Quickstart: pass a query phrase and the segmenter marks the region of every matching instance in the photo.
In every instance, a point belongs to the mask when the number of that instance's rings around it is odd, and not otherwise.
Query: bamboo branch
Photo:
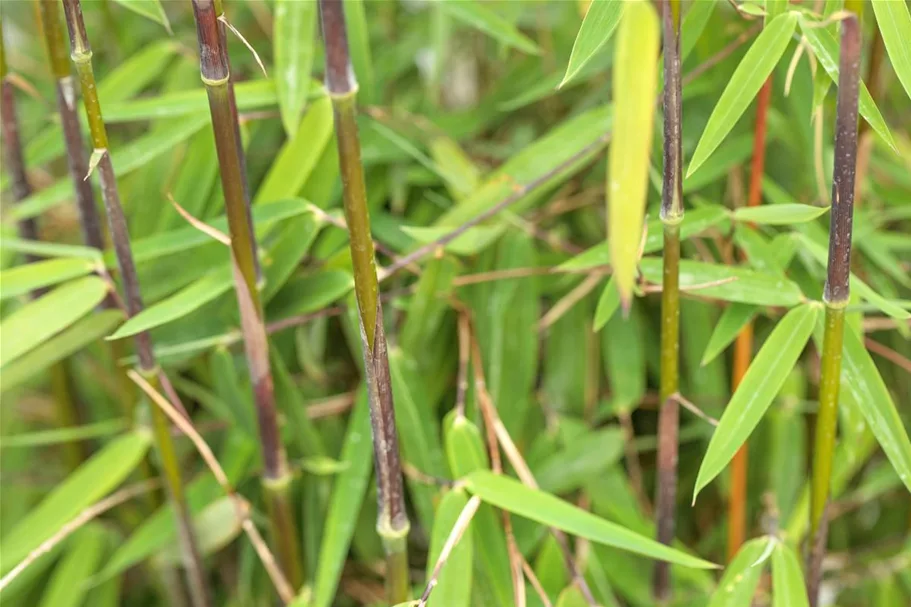
[[[679,405],[674,396],[679,392],[679,339],[680,305],[679,276],[680,246],[679,227],[684,215],[682,195],[682,152],[681,131],[682,117],[680,53],[680,0],[664,0],[662,15],[664,39],[664,167],[662,194],[661,217],[664,233],[660,352],[660,393],[661,405],[658,424],[658,462],[655,515],[658,541],[669,546],[674,540],[678,447]],[[655,565],[653,591],[657,601],[667,601],[670,596],[670,570],[668,562],[658,561]]]
[[[326,59],[326,85],[332,100],[343,187],[344,210],[350,234],[350,248],[353,265],[366,376],[370,402],[378,496],[378,532],[382,538],[387,560],[387,599],[394,604],[404,602],[409,596],[407,542],[410,525],[404,503],[404,492],[392,393],[378,284],[356,120],[356,96],[358,87],[349,54],[343,6],[341,0],[319,0]]]
[[[231,241],[231,256],[246,357],[254,393],[264,468],[263,483],[270,523],[271,539],[276,549],[282,570],[294,588],[299,588],[303,581],[299,537],[290,499],[292,477],[279,431],[269,357],[268,342],[259,290],[255,238],[250,218],[245,169],[225,45],[224,24],[219,20],[221,4],[208,0],[193,0],[200,52],[200,72],[207,91]]]
[[[129,317],[135,316],[143,310],[143,303],[126,221],[120,201],[117,183],[108,147],[108,141],[92,66],[92,54],[83,19],[80,0],[64,0],[65,15],[70,37],[71,56],[79,76],[93,144],[92,165],[97,168],[110,231],[125,292],[125,302]],[[179,541],[192,601],[198,607],[209,605],[208,591],[189,513],[183,491],[182,475],[166,417],[155,407],[151,407],[154,435],[165,478],[169,496],[175,512]],[[134,336],[140,371],[157,384],[159,372],[149,333],[143,332]],[[41,0],[47,16],[56,10],[56,5],[45,7],[48,2]]]
[[[826,308],[819,395],[819,408],[816,425],[811,481],[810,506],[811,551],[807,582],[809,600],[812,607],[817,606],[821,572],[821,562],[825,554],[826,534],[825,513],[828,501],[831,481],[837,420],[845,310],[850,298],[851,243],[856,170],[858,115],[858,102],[861,38],[858,20],[852,15],[842,21],[833,180],[827,275],[823,298]]]

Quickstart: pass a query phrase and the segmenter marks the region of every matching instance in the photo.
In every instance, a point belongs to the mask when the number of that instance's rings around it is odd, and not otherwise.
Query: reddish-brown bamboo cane
[[[664,44],[664,169],[662,193],[661,218],[664,230],[662,301],[661,309],[660,394],[661,405],[658,429],[658,462],[655,515],[658,541],[669,545],[674,539],[677,478],[679,405],[676,397],[679,390],[679,325],[680,321],[679,280],[680,242],[679,228],[684,216],[682,185],[682,88],[680,58],[680,0],[664,0],[662,13]],[[670,571],[668,562],[659,561],[655,564],[654,587],[655,600],[666,601],[670,594]]]
[[[356,119],[356,97],[358,88],[349,53],[343,6],[341,0],[320,0],[321,21],[326,54],[326,85],[332,100],[342,179],[344,208],[350,235],[350,249],[353,264],[366,378],[370,400],[378,495],[378,531],[382,539],[387,558],[387,600],[394,604],[406,601],[409,593],[407,552],[407,538],[410,526],[404,503],[404,493],[389,369],[374,255]]]
[[[302,571],[299,536],[291,501],[292,477],[279,430],[269,358],[268,343],[258,285],[255,239],[249,213],[249,206],[236,110],[230,86],[230,74],[224,42],[223,22],[219,20],[219,7],[211,0],[193,0],[200,53],[200,72],[207,91],[230,235],[231,255],[247,363],[253,388],[264,468],[262,480],[270,522],[271,540],[283,572],[296,591],[302,585]]]

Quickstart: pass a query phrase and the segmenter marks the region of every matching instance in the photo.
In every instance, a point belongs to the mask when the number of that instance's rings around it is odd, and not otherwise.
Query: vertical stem
[[[59,10],[57,0],[37,0],[38,7],[39,28],[43,31],[45,46],[56,83],[57,103],[66,147],[69,172],[74,185],[77,205],[85,245],[100,249],[104,248],[104,237],[91,185],[85,178],[88,172],[88,166],[85,159],[81,129],[76,109],[76,92],[66,52],[62,26],[59,17]]]
[[[87,35],[80,0],[63,0],[70,40],[71,57],[79,75],[93,145],[92,164],[97,170],[110,231],[124,288],[127,313],[131,317],[142,311],[143,304],[126,222],[120,201],[117,183],[108,147],[108,141],[92,65],[92,52]],[[157,407],[151,407],[154,436],[169,496],[175,511],[178,535],[192,601],[195,607],[206,607],[209,603],[208,592],[189,514],[183,492],[181,473],[167,419]],[[140,370],[149,380],[157,385],[159,372],[149,333],[136,334],[135,341]],[[56,4],[45,9],[45,19],[53,12],[56,18]],[[50,3],[42,0],[42,6]]]
[[[358,87],[349,54],[342,0],[320,0],[321,21],[326,52],[326,84],[332,100],[343,187],[344,210],[350,235],[350,250],[353,264],[366,375],[370,400],[378,495],[378,529],[387,557],[387,600],[394,604],[406,601],[409,595],[407,541],[410,525],[404,504],[404,493],[392,394],[372,240],[356,119],[356,98]]]
[[[29,196],[32,191],[27,175],[19,129],[14,87],[7,79],[7,66],[5,58],[5,47],[0,23],[0,126],[3,136],[5,165],[11,177],[14,201],[18,202]],[[64,361],[59,361],[50,369],[52,393],[57,410],[58,420],[62,426],[78,425],[77,411],[71,395],[68,370]],[[62,446],[70,468],[75,469],[83,461],[85,454],[80,443],[69,443]],[[18,222],[18,234],[23,238],[36,241],[39,237],[36,218],[30,218]],[[26,261],[33,261],[37,258],[28,256]],[[36,291],[32,296],[37,297],[42,292]]]
[[[827,527],[825,517],[831,481],[837,419],[845,309],[849,301],[852,227],[856,169],[859,74],[861,38],[858,20],[852,16],[842,21],[832,198],[827,276],[823,297],[826,307],[826,314],[822,356],[818,414],[816,425],[811,480],[810,511],[811,546],[807,583],[810,604],[816,607],[821,579],[821,563],[825,553]]]
[[[664,228],[663,279],[662,288],[660,354],[660,394],[661,406],[658,425],[658,463],[656,497],[656,524],[658,541],[669,545],[674,539],[677,475],[679,406],[675,397],[679,390],[679,268],[680,250],[679,227],[684,215],[682,195],[682,145],[681,134],[682,114],[680,61],[680,0],[664,0],[663,5],[664,61],[664,170],[662,194],[661,218]],[[653,592],[657,600],[664,601],[670,598],[670,571],[668,562],[658,561],[655,565]]]
[[[282,570],[294,588],[298,589],[303,582],[299,538],[290,498],[292,479],[278,426],[267,339],[259,290],[255,238],[249,214],[249,206],[242,149],[226,51],[223,24],[218,20],[221,4],[208,0],[193,0],[200,51],[200,72],[207,91],[231,240],[231,254],[246,357],[253,387],[264,468],[263,485],[269,519],[272,544],[276,549]]]

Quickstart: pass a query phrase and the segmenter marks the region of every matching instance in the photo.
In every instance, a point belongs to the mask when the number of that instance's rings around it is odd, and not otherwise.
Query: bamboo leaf
[[[67,543],[67,551],[55,567],[47,583],[40,602],[40,607],[78,607],[82,605],[88,588],[85,583],[99,566],[109,541],[109,533],[99,523],[90,523],[76,532]]]
[[[757,538],[744,544],[726,569],[707,607],[749,607],[752,603],[752,599],[758,585],[763,569],[759,561],[772,538]]]
[[[819,311],[819,306],[810,304],[797,307],[788,312],[779,322],[757,354],[726,408],[713,435],[699,470],[694,491],[694,501],[699,492],[725,468],[738,449],[748,438],[785,382],[789,372],[793,369],[813,331]]]
[[[489,246],[504,232],[507,226],[502,224],[493,226],[476,226],[467,230],[445,246],[445,250],[456,255],[462,256],[475,255]],[[450,228],[436,227],[402,226],[401,230],[418,242],[423,243],[433,242],[449,232]]]
[[[557,598],[556,607],[585,607],[590,604],[586,599],[577,585],[573,585],[564,589]]]
[[[38,346],[60,331],[69,327],[98,305],[108,293],[107,285],[101,278],[90,276],[69,282],[30,302],[11,314],[0,323],[0,333],[3,339],[3,347],[0,351],[0,366],[5,366],[27,352]]]
[[[701,360],[701,366],[707,365],[731,344],[740,332],[740,330],[754,319],[757,313],[756,306],[740,303],[735,303],[726,307],[714,328]]]
[[[808,607],[806,587],[799,560],[792,548],[786,542],[777,542],[771,557],[772,561],[772,578],[773,588],[772,593],[773,607]]]
[[[608,323],[618,308],[620,303],[619,295],[613,277],[606,283],[598,302],[594,319],[593,328],[594,331],[599,331]]]
[[[254,200],[254,206],[293,197],[299,194],[331,139],[333,132],[332,106],[328,97],[323,97],[313,102],[299,122],[298,128],[281,149],[258,190]],[[311,4],[294,0],[283,0],[284,3],[297,4]]]
[[[795,14],[788,13],[777,17],[767,24],[745,55],[728,82],[712,113],[700,139],[687,170],[687,177],[698,169],[712,154],[734,126],[752,101],[782,56],[796,28],[797,18]]]
[[[368,24],[365,12],[365,5],[364,0],[343,0],[344,4],[345,20],[348,33],[348,42],[353,66],[358,82],[358,98],[360,104],[374,104],[379,102],[370,45]]]
[[[128,320],[112,335],[106,339],[116,340],[158,327],[183,317],[230,290],[233,283],[233,277],[230,268],[221,268],[213,271],[171,296],[157,303],[146,308],[141,312]]]
[[[169,21],[160,0],[115,0],[117,3],[135,13],[162,25],[169,33],[172,33]]]
[[[576,76],[580,71],[607,42],[612,36],[620,21],[623,11],[623,3],[619,0],[593,0],[590,4],[576,37],[563,80],[559,84],[557,88],[561,88]]]
[[[540,50],[536,44],[524,35],[512,24],[476,0],[441,0],[443,9],[454,18],[483,32],[506,45],[531,54],[540,54]]]
[[[82,276],[91,272],[94,264],[78,258],[60,258],[26,264],[11,269],[0,271],[0,300],[26,294],[38,288],[45,287]]]
[[[109,334],[114,327],[124,319],[121,310],[111,309],[88,315],[71,326],[20,357],[12,363],[3,367],[0,391],[11,390],[43,371],[55,363],[65,358]]]
[[[58,485],[12,529],[4,537],[0,545],[4,557],[0,569],[5,574],[37,547],[49,538],[84,509],[103,497],[126,478],[136,467],[143,458],[150,445],[150,436],[144,432],[134,431],[112,441]]]
[[[680,265],[680,290],[695,288],[694,292],[702,296],[715,298],[727,301],[758,305],[779,306],[791,307],[803,302],[805,298],[796,284],[783,277],[739,267],[733,267],[690,260],[681,260]],[[645,279],[656,284],[661,284],[663,260],[659,258],[647,257],[641,260],[640,269]]]
[[[870,355],[865,348],[859,336],[851,330],[845,330],[841,380],[841,389],[848,391],[852,394],[870,428],[899,477],[911,493],[911,443],[904,425],[886,386]]]
[[[306,103],[315,48],[314,41],[316,26],[317,0],[276,0],[274,8],[273,31],[274,78],[276,85],[281,116],[286,134],[290,137],[297,132],[301,114]]]
[[[689,567],[706,569],[716,567],[711,563],[669,547],[600,518],[569,503],[542,491],[530,488],[513,479],[486,471],[477,471],[468,476],[465,481],[468,490],[490,504],[545,525],[558,528],[573,535],[656,559]]]
[[[372,442],[370,438],[369,408],[365,389],[361,389],[349,422],[340,457],[341,463],[347,467],[336,477],[325,523],[314,584],[313,607],[328,607],[333,601],[357,521],[357,515],[362,505],[373,462]]]
[[[740,207],[734,211],[733,218],[738,221],[750,222],[767,225],[789,225],[811,221],[821,216],[830,210],[830,207],[821,207],[803,204],[795,203],[791,204],[778,204],[749,207]]]
[[[433,600],[436,604],[454,607],[467,607],[471,604],[473,558],[472,523],[453,549],[440,574],[433,592]],[[427,575],[429,579],[436,562],[449,535],[462,511],[468,502],[468,498],[464,490],[456,489],[446,493],[440,501],[436,514],[430,542],[430,549],[427,560]]]
[[[607,194],[609,218],[608,229],[611,263],[622,303],[627,309],[632,296],[647,193],[649,164],[654,118],[658,67],[659,25],[655,10],[647,1],[624,3],[624,13],[616,41],[613,80],[615,117],[612,141],[609,149]]]
[[[839,54],[839,43],[828,29],[817,27],[815,23],[801,16],[801,31],[812,49],[814,54],[832,81],[837,83],[839,70],[838,58]],[[859,112],[867,122],[893,150],[897,150],[894,138],[869,92],[865,84],[861,81],[859,97]]]
[[[535,477],[542,490],[557,494],[566,493],[583,485],[590,479],[600,475],[619,460],[623,452],[624,439],[621,431],[615,427],[608,428],[588,433],[570,442],[561,450],[546,459],[535,470]]]
[[[883,42],[886,48],[891,64],[907,95],[911,98],[911,49],[908,44],[911,39],[911,16],[907,3],[893,0],[872,0],[872,6]]]
[[[352,275],[349,271],[335,270],[325,270],[316,273],[295,278],[287,282],[283,289],[274,297],[268,309],[268,317],[284,318],[316,311],[342,298],[354,288],[354,280]]]

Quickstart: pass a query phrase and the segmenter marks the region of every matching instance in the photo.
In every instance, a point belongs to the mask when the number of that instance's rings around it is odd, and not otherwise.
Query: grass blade
[[[789,225],[811,221],[821,216],[829,211],[829,207],[822,207],[811,205],[795,203],[791,204],[782,204],[747,207],[740,207],[734,211],[733,218],[737,221],[749,222],[766,225]]]
[[[290,137],[297,133],[301,114],[306,104],[315,47],[317,4],[315,0],[308,1],[292,0],[276,0],[274,9],[273,32],[274,76],[282,121],[286,134]]]
[[[592,58],[609,40],[619,24],[623,11],[623,4],[621,0],[593,0],[590,4],[576,37],[564,77],[557,88],[561,88],[574,78]]]
[[[872,0],[871,4],[875,15],[877,24],[893,68],[907,95],[911,98],[911,48],[908,43],[911,38],[911,16],[907,3],[890,0]]]
[[[772,596],[772,607],[808,607],[808,603],[805,583],[799,560],[793,549],[784,542],[777,542],[771,557],[772,563],[772,581],[773,585]]]

